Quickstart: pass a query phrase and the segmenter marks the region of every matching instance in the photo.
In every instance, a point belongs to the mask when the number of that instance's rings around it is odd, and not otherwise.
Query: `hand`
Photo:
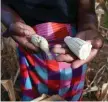
[[[30,51],[34,52],[32,51],[38,51],[39,50],[38,47],[36,47],[30,42],[28,38],[30,38],[31,35],[37,33],[32,29],[33,28],[21,22],[18,22],[11,24],[8,30],[6,30],[8,31],[3,34],[5,37],[5,35],[8,36],[6,35],[10,36],[19,44]]]
[[[101,36],[99,35],[97,31],[91,30],[86,30],[88,31],[83,31],[78,33],[76,37],[80,38],[86,41],[89,41],[92,45],[93,46],[91,52],[89,56],[86,60],[81,60],[76,57],[74,56],[76,55],[71,54],[69,50],[70,49],[64,48],[63,47],[59,45],[58,47],[56,46],[54,47],[53,52],[55,53],[59,53],[60,55],[56,57],[58,58],[55,58],[59,61],[71,62],[72,68],[77,68],[84,64],[90,62],[93,58],[94,60],[94,56],[95,57],[102,46],[103,44],[103,40]]]
[[[89,30],[85,31],[78,33],[76,37],[80,38],[86,41],[88,41],[92,44],[92,48],[91,52],[89,56],[86,60],[82,60],[78,59],[73,62],[72,63],[72,67],[77,68],[84,64],[89,62],[94,59],[94,58],[97,54],[103,45],[103,39],[101,35],[98,35],[100,34],[96,31],[92,30]]]
[[[58,56],[56,56],[56,60],[62,62],[71,62],[77,58],[68,48],[66,45],[67,44],[60,45],[62,44],[57,44],[53,47],[52,52],[55,52],[53,53],[58,54]]]

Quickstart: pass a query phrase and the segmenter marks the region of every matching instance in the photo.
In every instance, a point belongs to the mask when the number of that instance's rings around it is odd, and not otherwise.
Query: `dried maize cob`
[[[31,37],[31,41],[36,47],[40,47],[41,49],[42,50],[47,53],[48,51],[49,53],[49,46],[48,42],[44,37],[37,35],[32,35]]]
[[[64,38],[64,41],[69,48],[79,59],[84,60],[88,57],[91,51],[92,45],[89,43],[79,38],[75,38],[68,36]]]
[[[36,47],[40,47],[40,49],[46,53],[48,59],[52,59],[52,56],[49,50],[49,46],[48,42],[44,37],[37,35],[32,35],[31,37],[31,41]]]

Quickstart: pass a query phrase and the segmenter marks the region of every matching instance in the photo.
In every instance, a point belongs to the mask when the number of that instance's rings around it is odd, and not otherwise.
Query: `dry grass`
[[[11,38],[7,38],[1,37],[1,44],[2,42],[1,49],[1,79],[4,80],[8,79],[6,80],[11,79],[13,82],[14,80],[14,78],[16,74],[16,72],[19,66],[18,65],[18,59],[16,53],[16,48],[15,43]],[[1,86],[2,90],[1,89],[2,93],[1,97],[2,101],[6,101],[7,100],[8,102],[9,99],[7,94],[3,87],[2,88]],[[4,32],[6,28],[2,25],[2,32]]]

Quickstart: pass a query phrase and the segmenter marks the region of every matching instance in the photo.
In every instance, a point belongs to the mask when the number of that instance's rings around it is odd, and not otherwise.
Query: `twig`
[[[51,96],[44,94],[41,95],[41,96],[31,101],[32,102],[38,102],[43,100]]]
[[[108,28],[102,27],[104,26],[99,26],[100,29],[104,29],[104,30],[108,31]]]
[[[97,91],[98,89],[98,87],[96,86],[91,87],[89,90],[88,90],[84,92],[83,93],[84,96],[86,94],[93,91]]]
[[[102,76],[98,79],[97,84],[101,81],[102,77]]]
[[[13,85],[12,80],[2,80],[1,83],[5,89],[8,93],[10,100],[11,101],[16,101],[16,99]]]
[[[103,69],[106,65],[103,65],[98,71],[95,76],[93,80],[88,87],[88,88],[85,89],[85,92],[89,90],[91,86],[94,82],[96,79],[98,75]]]
[[[15,76],[14,80],[13,84],[14,82],[14,86],[17,79],[20,72],[20,68],[18,68],[18,69]]]
[[[107,96],[108,96],[108,84],[107,84],[106,88],[104,89],[103,95],[101,96],[102,101],[107,101],[108,99],[107,99]],[[104,95],[105,92],[106,94]],[[108,82],[107,82],[108,83]],[[103,99],[102,98],[103,98]]]
[[[95,76],[93,80],[89,86],[90,88],[91,86],[94,82],[96,79],[98,75],[103,69],[106,65],[103,65],[98,71]]]
[[[98,78],[97,84],[101,81],[103,73],[105,72],[105,68],[104,68],[99,79]]]

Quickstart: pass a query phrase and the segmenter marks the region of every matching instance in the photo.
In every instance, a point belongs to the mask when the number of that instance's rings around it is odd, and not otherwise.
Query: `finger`
[[[97,49],[93,49],[90,54],[88,58],[86,60],[82,60],[78,59],[72,62],[71,66],[73,67],[71,68],[78,68],[84,64],[89,62],[90,61],[95,57],[98,52],[98,50]]]
[[[61,48],[63,46],[61,44],[58,44],[54,45],[54,48]]]
[[[31,43],[24,37],[14,36],[12,36],[13,39],[22,46],[26,49],[31,50],[36,52],[39,51],[39,48],[35,46]]]
[[[100,49],[103,45],[103,39],[99,37],[96,38],[95,37],[92,41],[91,39],[91,43],[93,47],[93,48],[98,49]]]
[[[23,31],[23,29],[19,26],[21,25],[16,25],[16,23],[14,24],[13,22],[9,27],[8,31],[10,32],[8,33],[12,33],[9,35],[17,35],[24,36],[26,35],[22,33]]]
[[[54,47],[53,49],[52,47],[52,52],[56,54],[65,54],[70,51],[67,50],[69,49],[58,47]]]
[[[39,47],[34,46],[34,45],[29,42],[26,42],[24,46],[27,48],[25,49],[31,52],[39,52]]]
[[[57,62],[58,61],[63,62],[72,62],[74,59],[75,58],[71,56],[68,54],[63,55],[65,54],[63,54],[56,57]]]
[[[27,30],[27,29],[31,31],[34,31],[32,28],[24,23],[20,22],[17,22],[12,25],[15,26],[16,26],[21,29]]]
[[[35,34],[33,33],[29,30],[28,29],[24,30],[26,29],[22,29],[21,28],[20,33],[26,36],[27,37],[31,37],[31,35]]]
[[[35,31],[32,29],[33,28],[25,24],[20,22],[16,22],[16,23],[11,24],[9,28],[9,29],[12,33],[13,35],[17,35],[18,34],[22,36],[28,35],[35,34]]]
[[[18,26],[23,29],[26,30],[28,30],[35,33],[35,32],[31,26],[30,28],[30,26],[25,24],[21,22],[17,22]]]
[[[23,32],[24,30],[25,35],[31,35],[36,33],[33,28],[25,24],[24,23],[21,27],[22,30],[23,28]]]
[[[97,34],[97,30],[96,33],[94,30],[94,32],[91,30],[90,30],[86,32],[84,31],[85,32],[81,32],[75,36],[84,40],[91,40],[91,42],[93,46],[93,48],[98,49],[100,49],[103,45],[104,40],[103,37],[98,34],[99,35],[95,35]],[[91,32],[92,35],[90,35]],[[93,33],[95,34],[92,34]]]

